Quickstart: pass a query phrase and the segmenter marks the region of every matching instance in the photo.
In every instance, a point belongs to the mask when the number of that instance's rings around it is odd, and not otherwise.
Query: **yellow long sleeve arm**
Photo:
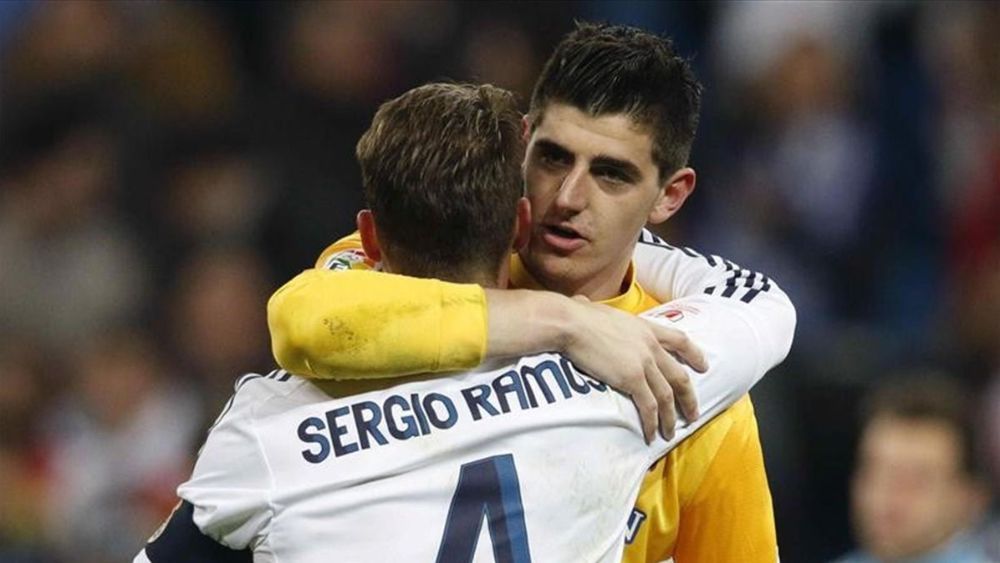
[[[417,373],[468,369],[480,364],[485,354],[487,338],[487,311],[484,291],[479,285],[443,283],[437,280],[411,278],[372,271],[311,269],[299,274],[275,293],[268,302],[268,318],[273,354],[281,367],[299,375],[316,378],[348,379],[392,377]]]

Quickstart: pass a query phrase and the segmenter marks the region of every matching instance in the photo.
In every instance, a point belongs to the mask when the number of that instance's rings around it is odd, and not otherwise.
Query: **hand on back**
[[[575,297],[574,302],[580,305],[571,309],[575,320],[562,351],[579,367],[593,377],[630,396],[636,405],[647,441],[652,439],[658,420],[661,434],[668,440],[673,436],[676,422],[676,407],[688,421],[698,416],[697,401],[690,378],[682,363],[699,372],[704,372],[708,367],[701,351],[682,331],[662,326],[602,304],[591,303],[585,297]]]

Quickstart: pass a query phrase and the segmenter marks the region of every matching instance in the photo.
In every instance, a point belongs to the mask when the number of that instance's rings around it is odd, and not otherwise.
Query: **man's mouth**
[[[548,231],[560,236],[567,238],[583,238],[576,230],[569,226],[555,225],[544,225],[544,228]]]
[[[546,245],[557,251],[567,253],[577,250],[586,244],[586,238],[581,235],[574,229],[566,225],[559,225],[543,224],[541,229],[542,239]]]

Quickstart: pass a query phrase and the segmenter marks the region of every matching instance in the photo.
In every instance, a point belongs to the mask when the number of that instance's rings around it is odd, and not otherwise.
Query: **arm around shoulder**
[[[634,254],[636,273],[639,283],[661,302],[700,296],[712,296],[717,298],[722,310],[727,309],[732,314],[738,314],[755,332],[760,345],[764,347],[763,356],[769,369],[785,359],[792,345],[796,323],[796,310],[788,296],[774,280],[765,274],[744,268],[720,256],[700,253],[690,248],[672,246],[644,229]]]
[[[307,377],[340,379],[390,377],[418,373],[465,369],[479,365],[485,353],[487,313],[485,295],[481,287],[471,284],[456,284],[361,270],[336,271],[313,269],[299,274],[274,294],[268,302],[268,320],[274,356],[281,366],[291,372]]]

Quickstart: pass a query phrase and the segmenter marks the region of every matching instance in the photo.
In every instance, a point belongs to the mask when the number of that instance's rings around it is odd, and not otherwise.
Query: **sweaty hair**
[[[566,103],[593,117],[625,113],[638,125],[647,129],[653,136],[653,158],[662,179],[686,165],[698,125],[702,87],[688,62],[676,54],[669,39],[629,26],[577,22],[577,28],[562,40],[546,63],[533,92],[529,114],[535,127],[541,123],[547,105],[551,103]]]
[[[524,194],[520,168],[525,151],[521,133],[521,116],[512,93],[490,85],[435,83],[415,88],[382,105],[356,147],[367,203],[375,218],[381,247],[400,274],[468,282],[471,275],[497,275],[502,260],[508,259],[514,230],[517,200]]]
[[[862,421],[866,428],[873,420],[888,418],[913,422],[929,422],[947,426],[959,436],[961,457],[958,465],[965,474],[974,477],[981,477],[984,469],[978,455],[975,433],[975,414],[972,401],[966,390],[956,381],[939,375],[918,373],[906,378],[897,378],[876,388],[866,399],[862,406]]]

